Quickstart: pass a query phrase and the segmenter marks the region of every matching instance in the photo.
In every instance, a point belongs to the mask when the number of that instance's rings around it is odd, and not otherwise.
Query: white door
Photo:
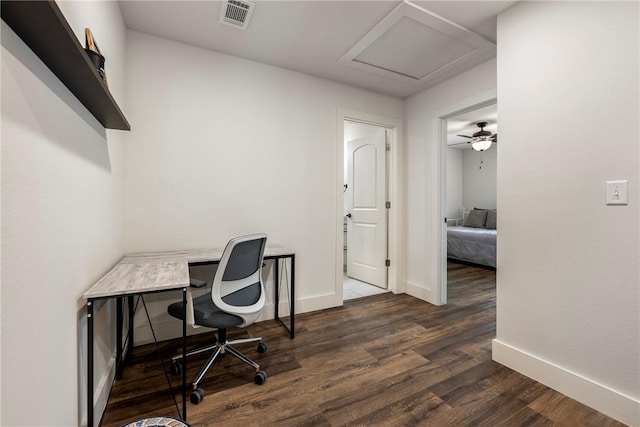
[[[385,128],[380,128],[370,135],[347,142],[347,199],[346,203],[347,219],[347,276],[379,287],[386,288],[387,272],[386,268],[387,244],[386,217],[386,179],[385,166],[386,132]]]

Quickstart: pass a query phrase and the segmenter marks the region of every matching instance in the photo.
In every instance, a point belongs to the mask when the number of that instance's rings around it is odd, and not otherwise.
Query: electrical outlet
[[[606,181],[606,205],[628,205],[628,195],[627,180],[621,180],[619,181]]]

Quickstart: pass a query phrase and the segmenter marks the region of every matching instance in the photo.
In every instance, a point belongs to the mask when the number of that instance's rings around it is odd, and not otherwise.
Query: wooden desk
[[[129,330],[128,351],[133,348],[133,296],[160,292],[182,290],[183,303],[186,307],[187,286],[189,288],[189,266],[216,264],[220,261],[224,249],[217,248],[211,249],[138,253],[126,255],[104,276],[83,295],[87,302],[87,411],[88,427],[94,426],[93,402],[94,386],[93,382],[94,304],[96,300],[117,298],[116,377],[121,377],[123,362],[122,358],[123,300],[127,297],[129,312]],[[278,245],[266,245],[264,260],[274,260],[276,267],[274,271],[274,298],[275,320],[286,329],[291,339],[295,337],[295,253],[288,248]],[[279,316],[279,300],[281,273],[282,266],[286,266],[286,258],[290,258],[290,324],[288,328]],[[183,356],[182,384],[183,390],[183,401],[182,416],[185,422],[187,418],[186,399],[186,360]],[[183,355],[186,355],[186,316],[183,322]]]

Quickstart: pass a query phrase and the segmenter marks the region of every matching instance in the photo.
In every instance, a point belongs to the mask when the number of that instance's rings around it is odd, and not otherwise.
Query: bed
[[[485,209],[476,209],[468,212],[463,212],[463,226],[457,225],[447,226],[447,257],[456,260],[463,261],[496,268],[496,249],[497,231],[495,227],[495,221],[496,211]],[[473,211],[484,211],[479,213]]]

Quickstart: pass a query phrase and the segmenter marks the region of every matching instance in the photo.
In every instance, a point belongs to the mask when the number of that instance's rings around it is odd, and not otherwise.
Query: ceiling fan
[[[488,124],[488,122],[483,121],[475,124],[481,129],[471,136],[465,135],[456,135],[458,136],[471,139],[466,143],[470,143],[475,151],[484,151],[490,148],[493,143],[497,143],[497,133],[493,134],[489,131],[483,130]]]

